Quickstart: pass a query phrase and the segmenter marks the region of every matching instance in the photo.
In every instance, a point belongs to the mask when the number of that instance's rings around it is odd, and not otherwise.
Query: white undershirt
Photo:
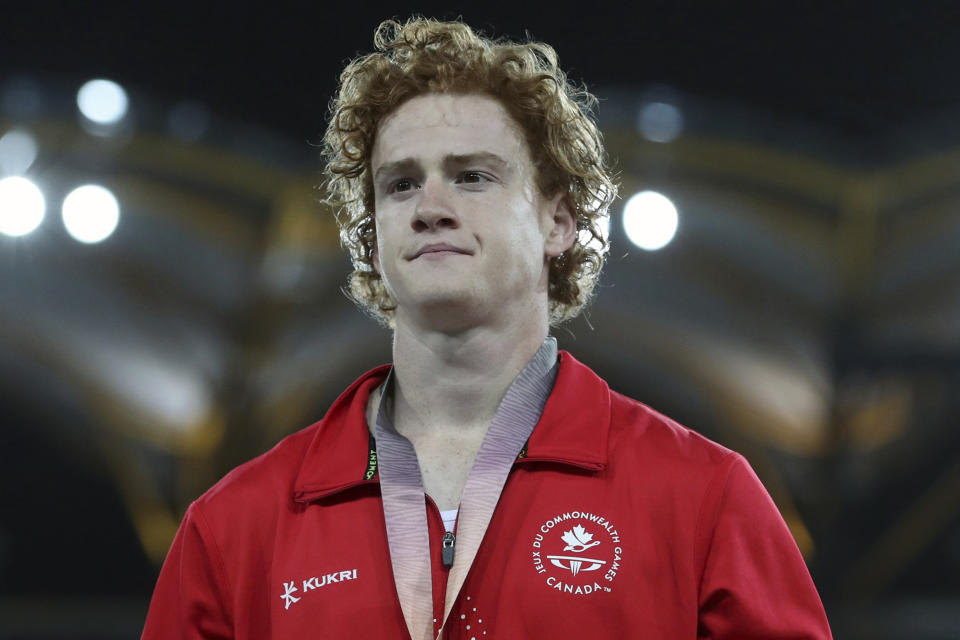
[[[453,531],[458,513],[458,508],[450,510],[441,510],[440,513],[446,531],[451,532]]]

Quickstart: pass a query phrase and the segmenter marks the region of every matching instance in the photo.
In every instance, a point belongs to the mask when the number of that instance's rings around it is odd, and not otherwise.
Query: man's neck
[[[432,331],[404,323],[400,317],[395,331],[393,348],[395,383],[392,411],[395,427],[406,436],[414,438],[474,433],[481,437],[491,422],[508,387],[540,347],[547,334],[548,325],[544,314],[530,314],[516,319],[509,326],[497,328],[479,327],[456,333]]]

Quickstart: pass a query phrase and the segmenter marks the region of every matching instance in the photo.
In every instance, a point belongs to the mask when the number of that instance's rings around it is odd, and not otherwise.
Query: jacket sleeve
[[[199,506],[195,501],[187,510],[163,565],[150,605],[141,640],[168,639],[192,640],[209,639],[233,639],[228,605],[230,596],[222,557]]]
[[[773,502],[746,460],[738,454],[730,454],[727,460],[725,477],[716,478],[712,493],[705,498],[698,527],[698,539],[706,549],[699,593],[698,637],[713,639],[830,639],[831,634],[823,606],[801,555],[790,532]]]

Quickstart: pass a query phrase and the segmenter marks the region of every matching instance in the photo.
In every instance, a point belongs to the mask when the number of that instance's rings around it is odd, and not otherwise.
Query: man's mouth
[[[466,255],[472,255],[471,251],[446,243],[432,243],[423,246],[413,254],[410,260],[414,260],[422,256],[435,256],[439,257],[443,255],[455,254]]]

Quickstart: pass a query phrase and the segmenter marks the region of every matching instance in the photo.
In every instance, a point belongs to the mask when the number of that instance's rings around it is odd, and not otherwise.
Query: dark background
[[[428,2],[404,6],[364,2],[325,5],[320,3],[42,2],[28,3],[4,2],[2,71],[6,74],[29,72],[60,75],[74,80],[101,75],[167,98],[188,96],[204,100],[215,110],[299,138],[311,138],[323,129],[325,109],[345,60],[372,47],[372,30],[382,18],[405,18],[415,13],[446,19],[459,17],[489,35],[521,38],[528,35],[555,45],[570,76],[593,87],[668,85],[697,96],[734,101],[820,124],[854,136],[870,136],[957,105],[960,93],[953,66],[960,50],[956,32],[960,11],[952,2],[824,2],[768,3],[648,2],[627,6],[604,3],[518,3],[492,2],[462,5]]]

